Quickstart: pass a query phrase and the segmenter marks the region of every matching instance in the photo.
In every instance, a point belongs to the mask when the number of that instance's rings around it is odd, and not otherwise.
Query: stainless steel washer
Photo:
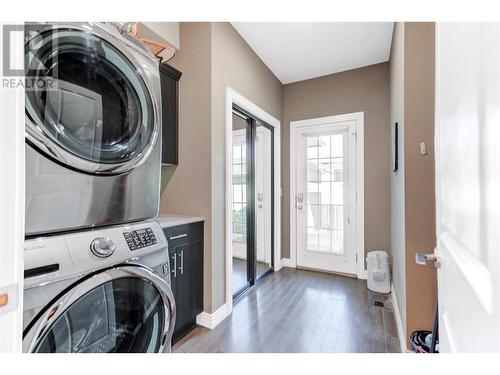
[[[105,352],[171,352],[171,336],[175,325],[175,302],[170,286],[170,272],[168,250],[162,230],[157,222],[150,221],[138,224],[36,239],[25,242],[25,265],[24,318],[23,352],[75,353],[80,352],[100,353]]]

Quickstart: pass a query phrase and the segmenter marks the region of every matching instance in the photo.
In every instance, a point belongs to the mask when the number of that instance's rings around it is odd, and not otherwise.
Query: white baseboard
[[[362,271],[362,273],[357,275],[357,278],[360,279],[367,280],[367,274],[368,274],[366,269]]]
[[[397,298],[393,282],[391,282],[391,296],[394,313],[396,324],[397,331],[400,344],[400,349],[402,353],[405,353],[407,348],[406,343],[407,342],[406,337],[406,331],[403,325],[400,310],[398,305]]]
[[[289,258],[282,258],[281,261],[279,269],[276,270],[278,270],[282,268],[282,267],[291,268],[297,268],[296,264]],[[367,270],[365,269],[360,275],[356,275],[358,279],[362,279],[366,280],[367,278]]]
[[[221,306],[221,307],[211,314],[204,312],[201,313],[197,316],[196,321],[197,324],[205,327],[211,329],[213,329],[220,323],[228,316],[228,312],[227,305],[225,304]]]
[[[296,268],[296,265],[292,263],[291,259],[289,258],[282,258],[281,261],[281,265],[282,267],[291,268]]]

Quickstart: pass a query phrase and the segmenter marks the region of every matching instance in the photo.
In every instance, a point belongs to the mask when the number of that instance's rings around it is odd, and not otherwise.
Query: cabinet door
[[[171,288],[174,295],[174,297],[176,301],[176,305],[177,305],[177,285],[176,270],[177,272],[176,265],[176,252],[175,248],[169,248],[169,256],[170,270]],[[176,314],[178,314],[178,306],[176,306],[176,310]]]
[[[187,256],[185,254],[185,263],[189,268],[189,272],[187,276],[188,280],[186,280],[189,285],[190,295],[189,305],[190,305],[189,311],[194,318],[203,311],[203,281],[204,277],[203,268],[203,241],[201,240],[190,242],[189,247],[189,252]]]
[[[203,307],[203,242],[199,240],[176,247],[177,265],[177,301],[179,314],[176,327],[181,328],[185,325],[195,320],[197,315],[202,311]]]
[[[162,163],[167,164],[178,165],[178,118],[179,102],[178,98],[179,88],[179,80],[181,76],[181,72],[165,64],[160,64],[160,77],[161,87],[162,109]]]

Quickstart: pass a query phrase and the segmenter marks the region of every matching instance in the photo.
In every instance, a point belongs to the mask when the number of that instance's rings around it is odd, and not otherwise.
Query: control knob
[[[110,239],[106,237],[101,237],[94,239],[91,243],[90,248],[93,254],[98,257],[101,258],[106,258],[112,255],[115,250],[116,246],[114,242]]]

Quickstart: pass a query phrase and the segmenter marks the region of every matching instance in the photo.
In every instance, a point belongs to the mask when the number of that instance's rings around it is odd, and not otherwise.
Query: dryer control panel
[[[130,250],[132,251],[156,244],[157,240],[153,231],[151,228],[144,228],[128,232],[124,232],[123,235],[125,239]]]

